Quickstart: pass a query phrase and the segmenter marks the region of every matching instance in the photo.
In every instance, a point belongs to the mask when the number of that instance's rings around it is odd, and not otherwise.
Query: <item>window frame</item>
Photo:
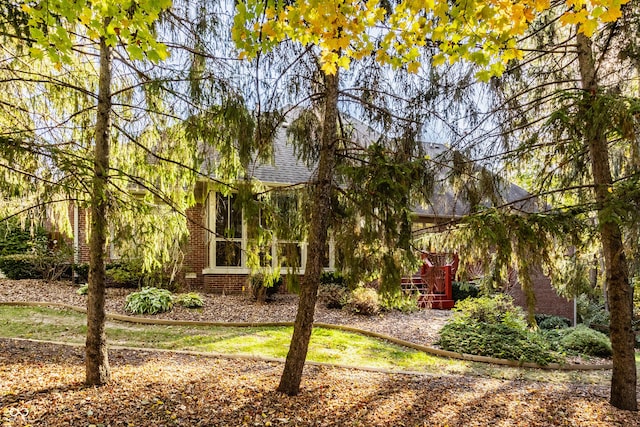
[[[205,199],[205,224],[207,229],[205,231],[205,251],[206,259],[203,274],[238,274],[247,275],[252,272],[246,265],[247,260],[246,253],[249,243],[247,220],[244,211],[240,211],[241,217],[241,237],[237,238],[226,238],[219,236],[216,227],[218,197],[219,191],[210,190]],[[234,241],[240,243],[240,266],[220,266],[216,265],[216,243],[220,241]],[[307,241],[280,240],[277,236],[274,236],[270,245],[271,265],[264,268],[274,268],[279,265],[278,258],[278,244],[285,244],[294,243],[300,245],[300,267],[292,269],[293,274],[304,275],[307,258],[307,253],[308,245]],[[334,271],[335,267],[335,245],[333,234],[330,232],[328,241],[329,249],[329,267],[323,266],[323,271]],[[281,266],[283,273],[288,271],[289,267]]]

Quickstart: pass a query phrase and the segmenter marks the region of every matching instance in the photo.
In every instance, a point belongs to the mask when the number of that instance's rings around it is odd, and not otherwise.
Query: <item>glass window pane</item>
[[[247,227],[247,235],[249,239],[257,239],[261,231],[268,231],[266,216],[264,211],[261,206],[258,210],[257,215],[248,215],[245,219]]]
[[[270,267],[272,264],[272,260],[270,248],[267,248],[259,252],[260,266],[263,267]]]
[[[281,266],[286,267],[291,267],[293,268],[301,266],[302,250],[300,245],[296,243],[278,243],[278,261]]]
[[[240,242],[217,241],[216,244],[216,266],[235,266],[239,267],[241,264],[241,247]]]
[[[217,192],[216,217],[216,234],[218,237],[235,238],[242,238],[242,217],[241,210],[235,204],[236,198],[234,195],[230,196],[224,196]]]
[[[236,200],[236,196],[234,195],[229,197],[229,206],[231,211],[230,215],[229,232],[228,237],[241,238],[242,236],[242,211],[237,205]]]
[[[216,203],[216,220],[215,229],[216,235],[220,237],[225,235],[225,231],[228,227],[228,197],[224,196],[217,192]]]

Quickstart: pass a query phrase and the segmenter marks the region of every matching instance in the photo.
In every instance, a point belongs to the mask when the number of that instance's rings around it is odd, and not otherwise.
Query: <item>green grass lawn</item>
[[[314,328],[308,355],[309,361],[392,370],[406,370],[437,374],[464,374],[488,376],[509,379],[520,378],[540,381],[567,382],[608,383],[609,371],[581,372],[564,372],[514,368],[440,358],[363,335],[330,329]],[[148,325],[123,322],[107,322],[107,334],[110,345],[175,350],[188,350],[224,354],[282,358],[286,356],[292,332],[292,327],[208,327]],[[40,307],[0,306],[0,336],[10,338],[26,338],[84,344],[86,332],[86,316],[79,312]],[[640,356],[636,353],[636,359],[640,365]]]

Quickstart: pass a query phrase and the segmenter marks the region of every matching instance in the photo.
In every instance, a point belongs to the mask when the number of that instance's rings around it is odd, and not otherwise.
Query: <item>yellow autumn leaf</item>
[[[269,7],[265,9],[265,17],[268,19],[273,19],[275,16],[275,11],[273,8]]]
[[[349,69],[350,65],[350,60],[348,56],[342,56],[337,60],[336,65],[347,70]]]
[[[411,62],[407,65],[407,69],[409,73],[416,73],[419,71],[420,67],[420,63],[416,61],[412,62]]]
[[[541,12],[549,8],[550,6],[550,0],[534,0],[534,6],[536,10],[536,11]]]
[[[274,30],[272,22],[266,22],[262,27],[262,34],[266,36],[267,37],[272,38],[277,34]]]
[[[586,19],[585,21],[580,24],[579,29],[578,31],[584,33],[587,37],[591,37],[595,31],[598,25],[596,20],[592,19]]]
[[[605,12],[601,14],[599,18],[604,22],[611,22],[615,21],[622,16],[622,14],[620,8],[614,8],[612,7]]]
[[[80,22],[85,25],[87,25],[91,22],[92,18],[92,11],[88,8],[84,8],[82,12],[79,16]]]
[[[575,12],[569,11],[565,13],[561,16],[560,17],[560,23],[565,26],[568,25],[572,25],[576,23],[577,22],[577,18]]]
[[[322,64],[321,68],[324,73],[328,75],[332,75],[336,74],[337,70],[335,63],[330,62],[326,62]]]
[[[435,66],[439,66],[444,64],[446,60],[445,56],[442,54],[437,54],[433,56],[432,61],[432,65]]]

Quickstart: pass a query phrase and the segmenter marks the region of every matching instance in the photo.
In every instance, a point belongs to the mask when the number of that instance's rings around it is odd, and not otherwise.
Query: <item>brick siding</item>
[[[183,271],[185,275],[185,283],[192,288],[202,288],[204,284],[204,277],[202,273],[203,269],[207,266],[208,250],[206,242],[206,235],[207,231],[203,228],[205,216],[204,213],[204,207],[202,203],[199,203],[187,210],[186,214],[188,222],[189,237],[185,251],[185,256],[183,266]],[[189,277],[195,274],[194,278]]]
[[[241,294],[246,288],[248,276],[246,275],[236,275],[213,274],[204,276],[204,291],[208,292],[224,294]]]
[[[536,299],[535,311],[539,314],[544,314],[562,316],[567,318],[573,321],[574,315],[574,307],[573,300],[560,297],[552,286],[548,277],[537,269],[533,274],[534,291]],[[516,304],[521,306],[526,309],[526,299],[524,294],[519,285],[517,284],[511,287],[508,293],[513,297]]]

